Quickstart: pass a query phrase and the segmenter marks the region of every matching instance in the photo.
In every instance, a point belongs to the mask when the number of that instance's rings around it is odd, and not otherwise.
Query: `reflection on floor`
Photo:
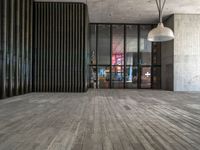
[[[63,149],[72,150],[133,150],[131,149],[139,150],[143,149],[148,150],[171,150],[175,149],[184,150],[196,150],[200,149],[200,93],[176,93],[164,91],[140,90],[90,90],[86,93],[33,93],[0,101],[0,150],[65,150]]]

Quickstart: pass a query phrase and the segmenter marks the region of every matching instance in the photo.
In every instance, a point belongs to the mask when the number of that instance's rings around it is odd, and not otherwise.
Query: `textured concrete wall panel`
[[[162,59],[161,59],[162,64],[162,68],[161,72],[162,76],[162,89],[167,90],[173,90],[173,64],[174,48],[174,41],[170,41],[168,42],[163,42],[162,45],[162,57],[161,55]],[[166,25],[164,26],[170,27],[172,30],[174,27],[174,16],[171,16],[170,18],[166,20],[164,24]]]
[[[174,41],[174,90],[177,91],[200,91],[200,15],[175,15],[174,20],[175,18],[174,30],[175,28],[175,37],[176,37]]]

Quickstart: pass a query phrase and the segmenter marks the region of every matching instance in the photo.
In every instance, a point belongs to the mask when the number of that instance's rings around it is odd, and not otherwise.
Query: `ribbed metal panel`
[[[0,98],[4,98],[25,93],[32,91],[31,87],[32,85],[32,27],[32,12],[33,0],[26,1],[28,0],[0,0],[0,24],[1,22],[0,29],[0,72]]]
[[[87,35],[88,23],[87,8],[85,4],[81,3],[67,3],[45,2],[36,2],[34,5],[34,20],[35,24],[34,33],[35,40],[34,45],[34,68],[35,73],[34,82],[34,91],[41,92],[82,92],[87,90],[87,61],[86,61],[88,53],[87,50]]]

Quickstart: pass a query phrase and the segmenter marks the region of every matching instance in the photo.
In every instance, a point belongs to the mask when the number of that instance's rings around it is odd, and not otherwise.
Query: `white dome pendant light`
[[[168,27],[164,27],[162,20],[163,11],[166,1],[167,0],[164,0],[163,5],[161,1],[162,0],[156,0],[157,7],[159,12],[159,21],[160,21],[157,26],[157,27],[151,30],[148,35],[148,40],[152,42],[160,42],[169,41],[174,39],[174,35],[173,31],[169,28]]]

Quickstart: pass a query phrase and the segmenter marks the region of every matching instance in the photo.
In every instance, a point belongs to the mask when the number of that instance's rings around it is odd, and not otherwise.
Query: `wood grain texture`
[[[86,93],[32,93],[20,96],[10,98],[0,101],[0,149],[3,150],[90,150],[178,150],[200,150],[200,93],[176,93],[164,91],[140,90],[105,90],[90,90]]]

